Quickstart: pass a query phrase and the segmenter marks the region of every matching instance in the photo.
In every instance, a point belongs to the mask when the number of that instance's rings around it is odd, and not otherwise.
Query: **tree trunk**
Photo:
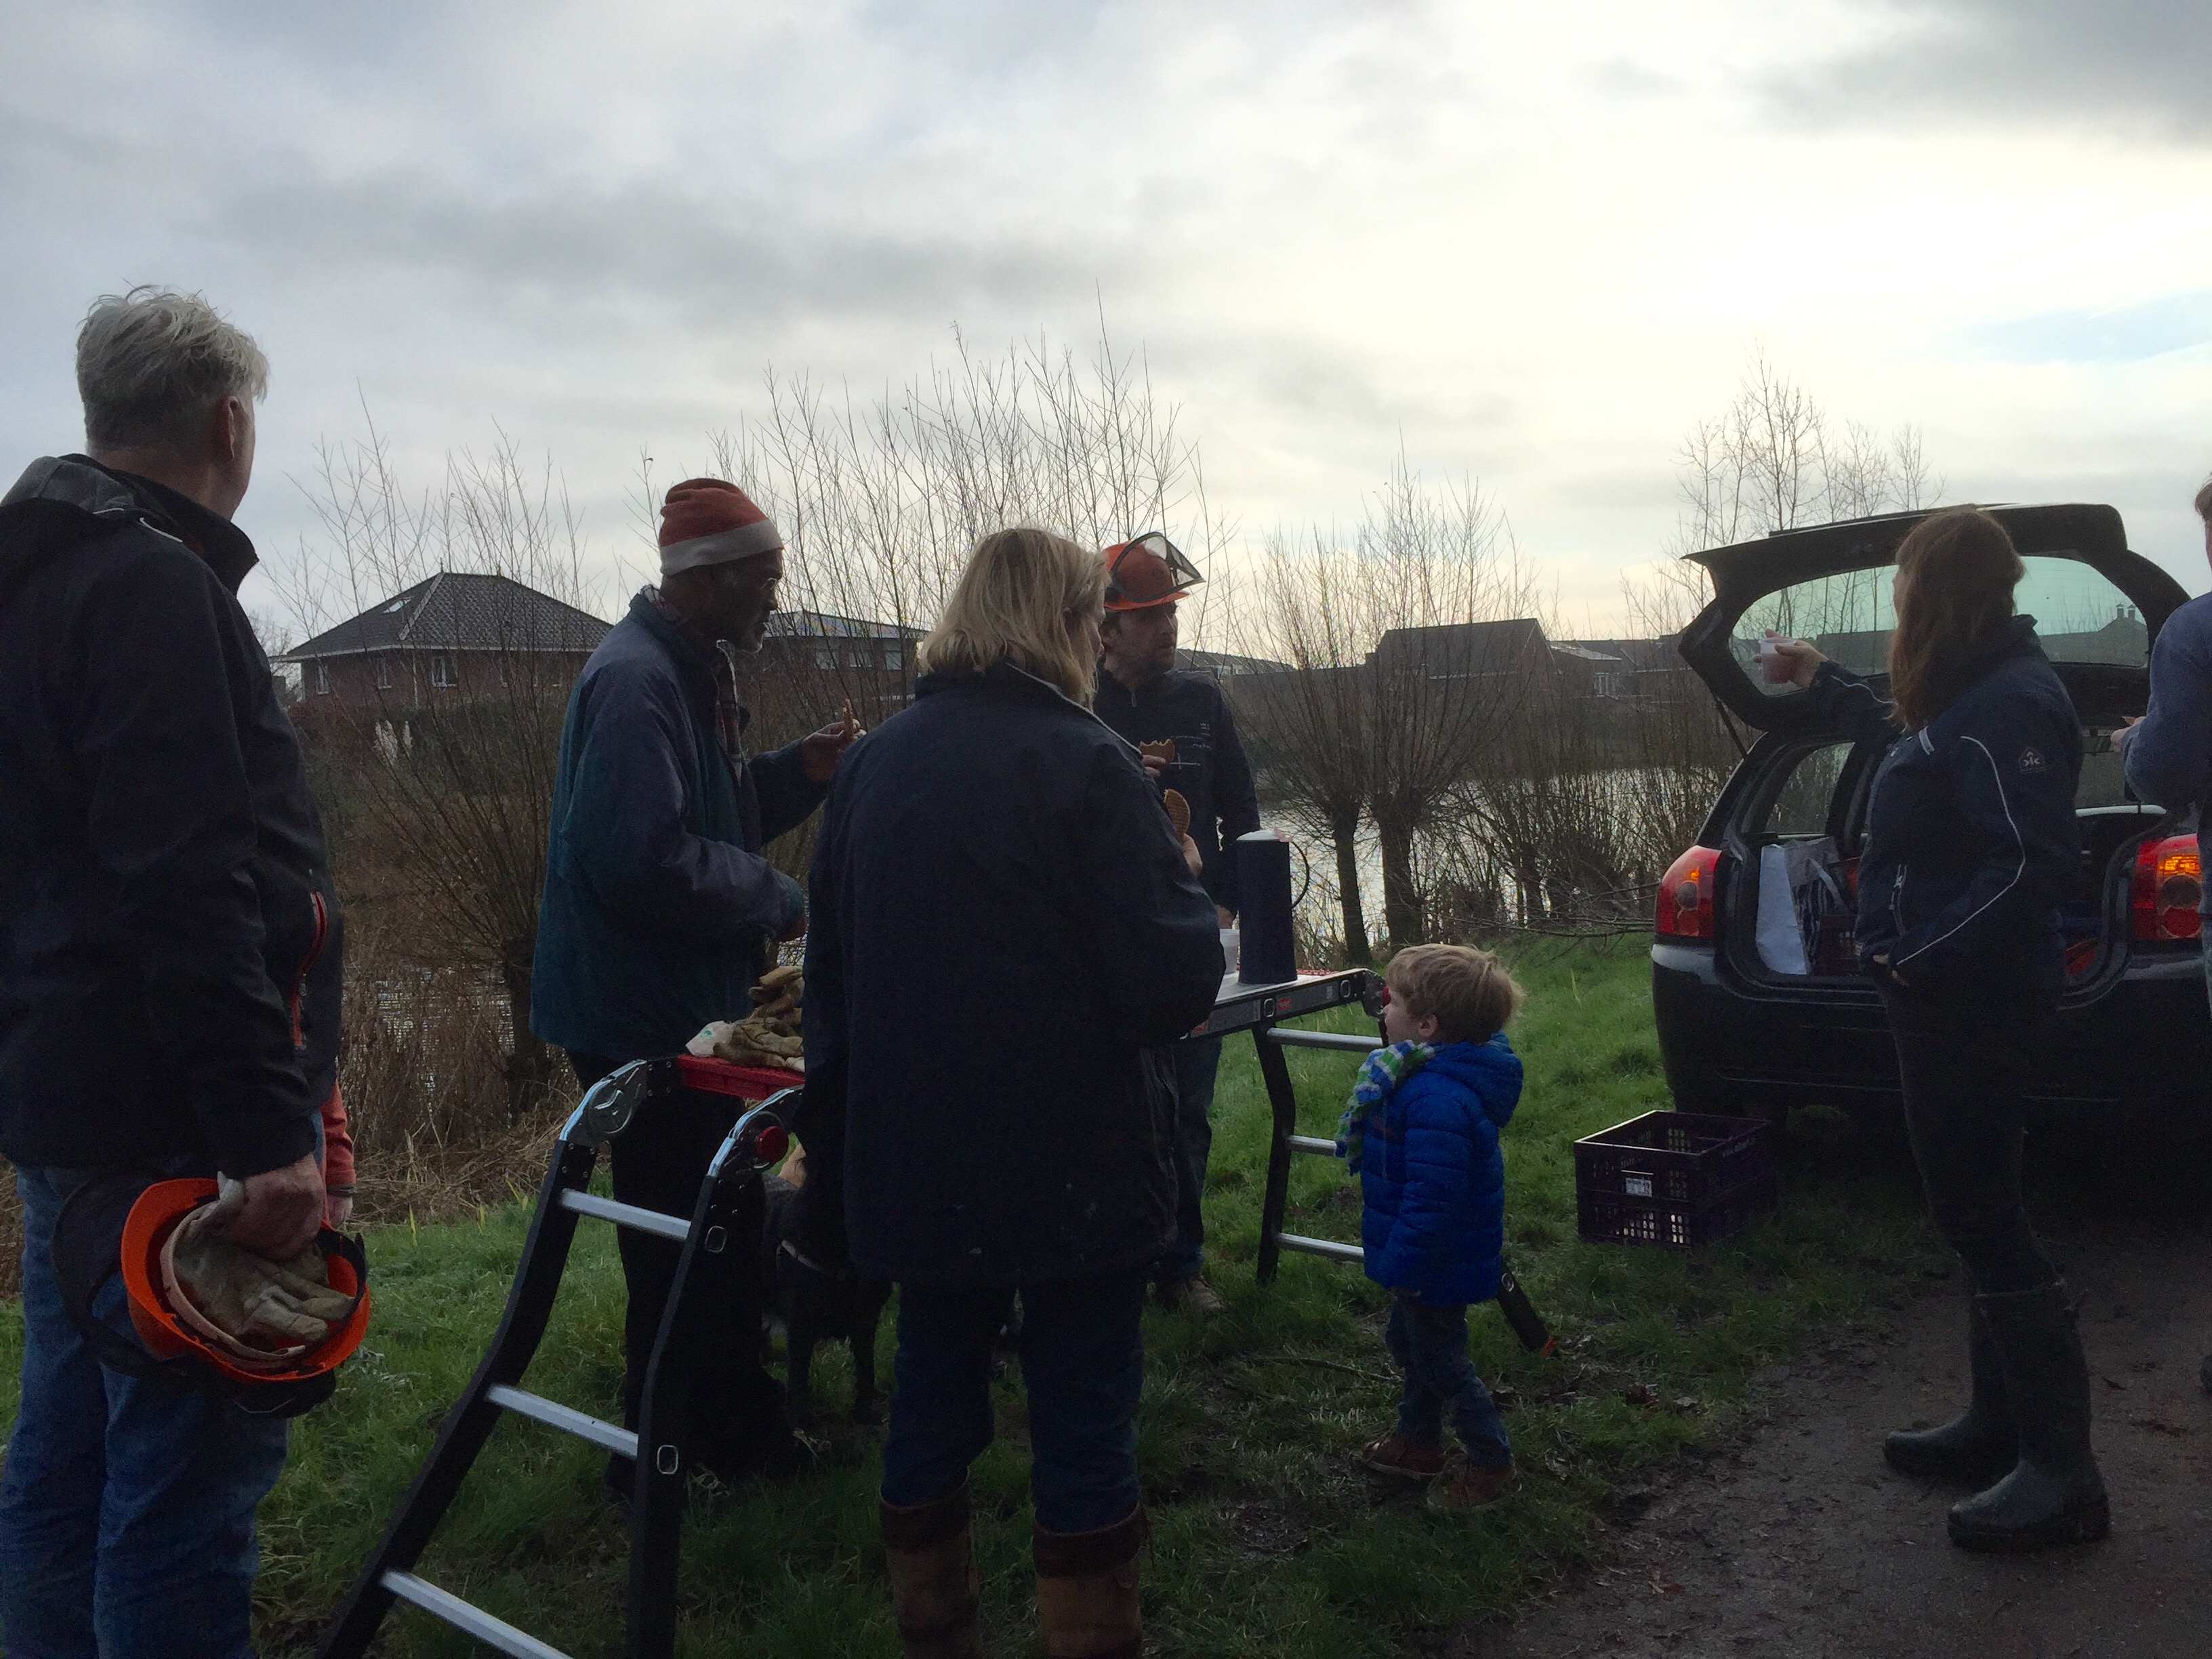
[[[1392,820],[1377,819],[1384,892],[1385,923],[1392,951],[1425,942],[1419,901],[1413,874],[1411,828]]]
[[[505,1066],[509,1124],[519,1124],[535,1115],[549,1098],[555,1060],[553,1049],[530,1030],[534,935],[507,939],[502,951],[501,972],[509,1006],[512,1046]]]
[[[1356,807],[1333,815],[1332,831],[1343,921],[1345,956],[1349,965],[1368,965],[1373,959],[1366,927],[1359,877],[1358,837],[1360,811]]]

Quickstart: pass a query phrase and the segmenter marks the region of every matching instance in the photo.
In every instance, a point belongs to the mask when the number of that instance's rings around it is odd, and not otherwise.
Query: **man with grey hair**
[[[127,1204],[152,1181],[185,1175],[230,1176],[244,1191],[228,1238],[276,1258],[308,1248],[325,1212],[311,1076],[335,1055],[336,1021],[311,1013],[307,983],[337,922],[324,839],[294,732],[235,591],[257,556],[230,519],[248,489],[267,364],[257,345],[196,295],[143,287],[94,305],[77,340],[87,453],[35,461],[0,504],[0,1149],[15,1166],[25,1232],[21,1399],[0,1482],[0,1631],[10,1655],[231,1659],[250,1653],[256,1510],[285,1462],[286,1425],[177,1381],[107,1368],[76,1316],[126,1335],[122,1285],[111,1278],[74,1316],[64,1300],[86,1260],[111,1261]]]
[[[640,592],[587,662],[570,696],[562,738],[532,979],[532,1030],[565,1051],[586,1088],[625,1062],[678,1053],[705,1024],[750,1012],[749,989],[804,925],[804,893],[762,854],[765,843],[800,825],[823,800],[840,755],[860,733],[850,716],[771,753],[748,756],[730,652],[757,650],[783,574],[783,541],[774,522],[732,483],[691,478],[668,491],[659,532],[661,584]],[[691,1401],[700,1462],[721,1478],[791,1472],[801,1461],[776,1392],[758,1360],[758,1307],[720,1309],[718,1334]],[[735,1101],[680,1095],[648,1103],[610,1148],[614,1196],[646,1208],[688,1215],[716,1150],[734,1120]],[[637,1427],[649,1357],[680,1255],[675,1245],[625,1228],[618,1239],[626,1281],[624,1425]],[[628,1459],[616,1456],[607,1471],[610,1487],[627,1495],[635,1477]]]

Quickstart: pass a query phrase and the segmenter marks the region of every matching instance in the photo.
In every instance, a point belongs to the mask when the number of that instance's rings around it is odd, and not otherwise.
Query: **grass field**
[[[1273,1287],[1253,1280],[1268,1115],[1249,1040],[1231,1039],[1221,1073],[1209,1215],[1210,1273],[1231,1310],[1214,1322],[1151,1312],[1140,1449],[1156,1539],[1143,1569],[1153,1650],[1166,1655],[1328,1659],[1401,1653],[1427,1632],[1505,1609],[1600,1547],[1607,1513],[1657,1467],[1725,1435],[1748,1378],[1817,1333],[1902,1297],[1915,1279],[1944,1269],[1907,1177],[1791,1161],[1778,1217],[1734,1242],[1693,1254],[1584,1245],[1576,1242],[1571,1139],[1667,1101],[1652,1034],[1644,946],[1634,940],[1519,951],[1529,1006],[1513,1034],[1528,1063],[1528,1093],[1507,1133],[1509,1249],[1517,1273],[1563,1342],[1555,1357],[1524,1354],[1492,1307],[1473,1314],[1475,1362],[1504,1402],[1523,1480],[1512,1498],[1473,1516],[1448,1516],[1372,1485],[1348,1460],[1358,1443],[1389,1425],[1396,1389],[1379,1333],[1389,1298],[1351,1267],[1290,1255]],[[496,1320],[527,1217],[512,1206],[467,1224],[374,1234],[377,1321],[334,1402],[302,1421],[289,1471],[263,1512],[264,1650],[304,1651],[383,1524]],[[873,1438],[833,1427],[823,1473],[799,1484],[702,1497],[685,1532],[684,1652],[821,1659],[896,1652],[875,1525]],[[599,1455],[565,1436],[512,1419],[502,1425],[423,1565],[425,1575],[580,1656],[619,1652],[624,1540],[617,1514],[599,1492]],[[617,1392],[621,1280],[607,1230],[586,1224],[531,1386],[575,1407],[611,1416]],[[988,1638],[994,1654],[1029,1650],[1029,1518],[1020,1393],[1000,1386],[1000,1440],[974,1472]],[[1358,1205],[1336,1164],[1301,1158],[1292,1172],[1291,1231],[1356,1239]],[[1307,1133],[1332,1132],[1354,1058],[1298,1051],[1291,1055]],[[429,1656],[481,1651],[434,1622],[403,1610],[387,1628],[383,1653]],[[836,1425],[850,1388],[842,1354],[817,1364],[821,1420]],[[19,1341],[11,1304],[0,1338]]]

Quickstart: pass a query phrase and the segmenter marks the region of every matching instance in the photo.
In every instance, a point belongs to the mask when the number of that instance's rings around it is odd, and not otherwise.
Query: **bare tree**
[[[1930,475],[1917,428],[1903,425],[1885,440],[1863,425],[1836,422],[1812,394],[1778,368],[1762,348],[1753,348],[1733,404],[1720,415],[1698,421],[1686,436],[1678,459],[1678,482],[1684,506],[1673,551],[1684,554],[1805,525],[1926,507],[1942,494],[1942,480]]]
[[[1492,502],[1474,485],[1432,490],[1401,459],[1369,507],[1350,547],[1316,541],[1297,550],[1280,541],[1270,550],[1256,599],[1240,620],[1242,642],[1249,653],[1287,663],[1288,672],[1236,677],[1240,720],[1251,728],[1267,787],[1293,812],[1334,844],[1348,954],[1365,949],[1365,920],[1358,896],[1358,803],[1374,826],[1382,864],[1385,928],[1395,949],[1427,938],[1422,843],[1458,830],[1464,787],[1471,779],[1506,764],[1517,720],[1550,674],[1536,586]]]
[[[323,542],[271,571],[301,626],[310,633],[443,574],[504,576],[575,611],[572,635],[547,640],[544,613],[526,594],[496,585],[480,593],[478,626],[493,642],[460,659],[457,684],[434,692],[404,673],[377,690],[368,707],[332,716],[324,737],[346,761],[346,789],[358,793],[365,830],[356,849],[376,866],[374,882],[406,902],[415,955],[431,971],[461,969],[495,976],[507,1008],[507,1111],[518,1120],[546,1099],[554,1056],[530,1030],[531,980],[561,727],[570,681],[591,641],[582,537],[550,466],[532,467],[504,437],[487,457],[456,453],[436,486],[410,496],[396,471],[385,441],[373,426],[362,441],[323,446],[318,475],[305,489],[320,521]]]

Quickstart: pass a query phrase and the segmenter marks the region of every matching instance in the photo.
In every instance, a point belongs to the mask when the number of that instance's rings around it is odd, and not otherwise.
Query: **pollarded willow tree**
[[[1272,794],[1334,845],[1349,953],[1363,951],[1366,930],[1358,897],[1356,801],[1374,826],[1382,864],[1385,929],[1394,949],[1427,939],[1426,901],[1419,872],[1422,846],[1462,828],[1464,790],[1469,781],[1510,763],[1522,719],[1552,677],[1537,586],[1496,508],[1474,484],[1431,489],[1401,459],[1369,504],[1351,544],[1275,544],[1267,554],[1253,599],[1237,620],[1243,650],[1288,665],[1285,672],[1237,676],[1231,687]]]

